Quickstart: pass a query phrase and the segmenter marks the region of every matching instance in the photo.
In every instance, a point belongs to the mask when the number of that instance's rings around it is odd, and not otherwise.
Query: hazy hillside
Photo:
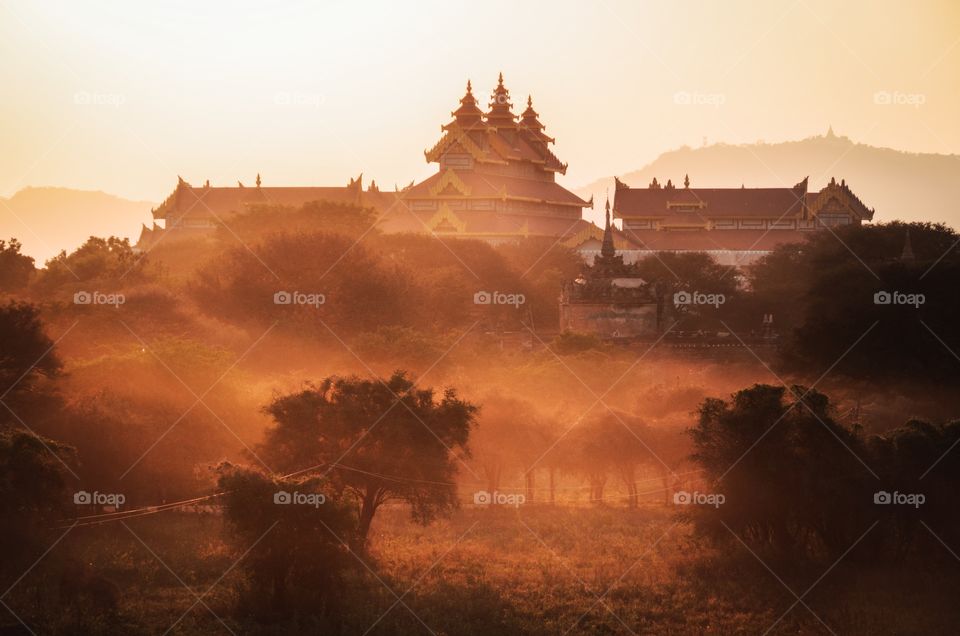
[[[38,266],[64,248],[69,252],[92,235],[103,236],[115,235],[136,240],[140,233],[141,223],[151,223],[150,210],[155,204],[144,201],[132,201],[98,191],[85,191],[54,187],[27,187],[8,199],[0,198],[0,238],[16,237],[24,244],[24,252],[36,258]]]
[[[744,184],[749,187],[792,185],[809,175],[811,189],[821,187],[833,176],[845,180],[866,205],[876,209],[875,222],[899,219],[914,221],[942,221],[953,227],[960,227],[960,156],[910,153],[856,143],[846,137],[826,135],[793,142],[740,145],[716,144],[699,148],[685,147],[665,153],[643,168],[617,176],[631,186],[646,186],[654,176],[663,184],[669,179],[681,184],[685,174],[689,174],[692,185],[704,187],[726,187]],[[592,194],[601,202],[606,191],[614,192],[612,175],[576,191],[586,199]]]

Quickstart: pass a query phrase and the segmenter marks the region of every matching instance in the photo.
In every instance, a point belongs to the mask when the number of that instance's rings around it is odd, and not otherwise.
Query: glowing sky
[[[209,178],[214,184],[252,183],[258,171],[267,185],[342,184],[361,171],[389,189],[431,173],[421,152],[434,144],[470,77],[478,89],[489,91],[501,69],[517,106],[531,93],[560,158],[571,164],[563,183],[571,187],[642,166],[664,150],[711,141],[743,142],[796,139],[824,132],[828,124],[856,141],[914,151],[960,152],[960,8],[955,0],[919,2],[741,1],[651,2],[603,0],[596,2],[273,2],[31,2],[0,2],[0,195],[9,195],[26,185],[54,185],[103,190],[130,198],[159,200],[172,190],[178,174],[198,184]]]

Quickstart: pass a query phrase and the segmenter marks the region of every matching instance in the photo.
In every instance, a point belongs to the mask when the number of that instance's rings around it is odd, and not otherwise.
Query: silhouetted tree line
[[[899,560],[911,553],[939,555],[943,548],[935,535],[950,546],[960,540],[960,510],[956,491],[960,485],[960,457],[951,452],[960,439],[960,420],[941,425],[914,420],[886,434],[865,437],[860,430],[839,424],[827,395],[802,387],[757,385],[734,394],[730,400],[711,398],[702,402],[697,425],[691,430],[694,446],[693,460],[704,469],[704,488],[725,498],[721,505],[691,505],[685,508],[700,532],[718,541],[737,544],[735,537],[783,558],[820,557],[836,559],[855,546],[854,557],[872,560]]]
[[[780,246],[748,271],[749,292],[744,300],[751,315],[774,314],[776,329],[783,335],[782,368],[793,372],[820,374],[832,366],[831,375],[879,385],[948,385],[960,378],[960,365],[955,354],[960,350],[960,335],[954,326],[960,322],[960,296],[955,292],[960,275],[957,232],[940,224],[895,222],[887,224],[839,228],[833,231],[812,233],[803,243]],[[910,250],[904,255],[908,232]]]

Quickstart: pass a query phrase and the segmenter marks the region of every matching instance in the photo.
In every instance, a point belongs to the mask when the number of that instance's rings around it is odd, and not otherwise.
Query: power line
[[[115,521],[146,516],[221,497],[234,491],[223,491],[203,496],[177,501],[127,510],[79,516],[63,521],[64,525],[57,528],[64,528],[72,526],[85,527]],[[332,470],[337,469],[347,470],[399,483],[415,483],[456,487],[460,485],[456,482],[425,480],[384,474],[336,463],[321,463],[310,467],[279,476],[279,479],[286,479],[296,475],[306,473],[330,465]],[[546,493],[567,490],[585,490],[592,486],[581,486],[579,487],[543,488],[507,487],[507,490],[518,491],[518,493],[535,492]],[[622,500],[670,490],[669,487],[632,495],[614,496],[592,499],[588,501]],[[651,477],[635,481],[636,484],[661,479],[661,477]],[[676,474],[681,475],[702,472],[702,468]],[[473,503],[471,499],[462,503]]]

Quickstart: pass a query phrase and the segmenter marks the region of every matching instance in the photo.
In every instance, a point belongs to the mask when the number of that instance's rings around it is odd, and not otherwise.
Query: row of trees
[[[689,451],[688,441],[680,429],[651,426],[634,414],[600,405],[579,417],[568,409],[561,409],[549,416],[525,400],[500,394],[490,394],[483,399],[477,427],[471,439],[472,473],[462,476],[468,479],[482,478],[487,492],[501,491],[506,483],[521,483],[526,504],[545,501],[552,504],[556,502],[561,478],[578,483],[576,490],[586,496],[564,497],[565,500],[582,499],[598,504],[610,499],[604,494],[611,478],[619,482],[626,493],[621,500],[631,507],[637,507],[641,494],[637,481],[645,473],[659,479],[662,486],[655,490],[665,493],[676,480]],[[538,475],[546,477],[546,485],[538,485]]]
[[[488,329],[524,330],[521,325],[550,330],[558,324],[557,292],[562,282],[574,278],[582,266],[579,255],[567,248],[536,239],[494,247],[479,241],[438,239],[424,235],[379,235],[369,210],[321,201],[295,209],[260,209],[238,216],[230,229],[191,246],[195,252],[210,256],[206,263],[178,277],[165,275],[184,248],[162,243],[149,255],[137,254],[126,240],[93,238],[71,254],[62,253],[37,271],[15,240],[0,244],[0,290],[68,302],[76,290],[127,291],[136,302],[127,302],[127,316],[144,308],[142,319],[184,325],[196,321],[193,316],[174,316],[189,304],[204,315],[239,327],[264,329],[275,322],[298,337],[329,338],[328,326],[342,336],[386,341],[398,356],[407,349],[421,349],[423,340],[459,333],[478,320]],[[707,254],[661,254],[640,260],[641,275],[661,288],[668,305],[665,318],[672,331],[732,331],[743,337],[761,331],[763,315],[772,315],[782,343],[781,371],[821,374],[854,342],[859,342],[834,368],[831,374],[869,383],[889,384],[919,376],[940,387],[960,377],[955,357],[960,341],[952,326],[960,319],[960,298],[952,291],[960,274],[956,232],[942,225],[891,223],[810,233],[804,242],[782,245],[744,273],[716,264]],[[522,294],[526,302],[520,306],[476,305],[473,296],[482,291]],[[276,305],[273,300],[277,291],[323,294],[325,305]],[[673,305],[673,294],[684,291],[723,296],[722,305]],[[920,295],[922,304],[877,304],[874,296],[882,292]],[[598,345],[568,337],[556,346],[574,352]],[[908,230],[914,259],[900,259]]]

